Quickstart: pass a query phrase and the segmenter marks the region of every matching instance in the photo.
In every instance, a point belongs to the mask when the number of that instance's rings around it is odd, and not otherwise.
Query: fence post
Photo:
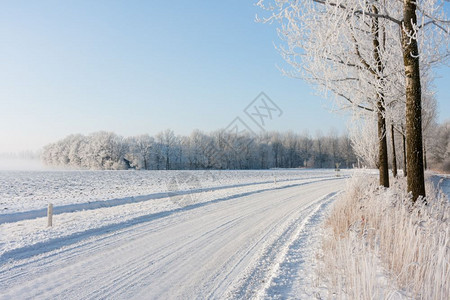
[[[53,204],[51,203],[48,204],[47,216],[48,220],[48,224],[47,227],[52,227],[52,223],[53,211]]]
[[[335,169],[336,173],[336,177],[340,177],[340,170],[339,166],[340,168],[340,163],[335,163],[336,168]]]

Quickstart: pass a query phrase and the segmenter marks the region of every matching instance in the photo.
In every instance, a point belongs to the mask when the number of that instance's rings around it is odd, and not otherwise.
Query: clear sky
[[[0,152],[34,150],[72,133],[89,133],[102,130],[112,131],[122,135],[153,134],[171,127],[177,134],[188,134],[194,129],[210,131],[225,127],[238,116],[244,118],[244,109],[262,90],[283,110],[283,115],[269,124],[267,129],[284,131],[289,130],[300,132],[307,130],[313,135],[319,129],[326,133],[333,127],[342,133],[346,128],[346,118],[331,112],[333,104],[314,95],[313,89],[300,80],[283,77],[277,67],[285,66],[274,45],[279,43],[274,26],[255,23],[255,16],[259,11],[252,0],[209,1],[205,0],[99,1],[26,1],[0,1]],[[437,72],[441,77],[436,82],[440,112],[439,121],[450,119],[450,72],[447,66]]]

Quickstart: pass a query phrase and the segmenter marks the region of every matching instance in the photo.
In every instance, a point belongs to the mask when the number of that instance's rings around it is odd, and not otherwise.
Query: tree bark
[[[414,32],[414,25],[417,24],[416,8],[416,2],[413,0],[404,0],[403,16],[402,41],[403,55],[406,79],[406,126],[407,158],[407,190],[412,193],[414,203],[420,196],[425,197],[425,187],[424,178],[423,157],[422,134],[421,103],[421,87],[419,61],[419,53],[416,39],[410,37]]]
[[[379,184],[385,187],[389,187],[389,178],[387,146],[386,129],[386,123],[384,113],[384,107],[380,99],[378,102],[378,127],[379,149]]]
[[[384,97],[382,91],[378,91],[376,96],[377,98],[377,107],[378,127],[379,149],[379,184],[385,187],[389,187],[389,180],[388,159],[387,148],[386,127]],[[378,83],[382,84],[383,79],[380,77],[383,73],[383,68],[384,68],[382,64],[379,49],[380,51],[379,32],[379,23],[377,17],[372,17],[372,32],[374,35],[373,44],[374,56],[377,66],[377,71],[376,75]],[[378,8],[374,5],[372,5],[372,10],[374,14],[378,14]]]
[[[404,177],[408,176],[407,175],[407,167],[406,150],[406,137],[403,133],[402,135],[403,147],[403,165]]]
[[[395,125],[391,124],[391,133],[392,151],[392,167],[393,177],[396,178],[397,176],[397,162],[395,144],[394,126]]]
[[[424,139],[423,144],[423,153],[424,157],[423,155],[424,165],[424,170],[427,170],[428,169],[427,166],[426,148],[426,144]]]

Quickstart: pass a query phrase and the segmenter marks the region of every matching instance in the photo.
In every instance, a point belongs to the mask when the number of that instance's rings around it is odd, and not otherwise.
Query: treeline
[[[232,134],[221,130],[206,134],[197,130],[193,132],[188,136],[176,136],[172,130],[166,130],[153,137],[149,135],[144,135],[129,137],[123,137],[111,132],[97,132],[86,136],[81,134],[71,135],[55,143],[50,144],[45,147],[42,154],[42,159],[45,164],[53,166],[100,170],[120,170],[127,169],[150,170],[199,169],[255,169],[307,167],[318,168],[334,168],[337,162],[341,168],[352,168],[357,160],[352,148],[350,139],[346,136],[339,136],[333,132],[325,136],[319,133],[314,138],[307,134],[268,132],[256,136]]]
[[[450,120],[444,123],[439,125],[435,125],[431,134],[428,140],[426,140],[428,151],[426,151],[427,160],[429,163],[431,169],[442,171],[450,174]]]

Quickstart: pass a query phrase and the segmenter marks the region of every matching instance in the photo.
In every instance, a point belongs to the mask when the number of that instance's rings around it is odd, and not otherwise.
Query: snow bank
[[[437,191],[431,182],[427,182],[427,205],[420,203],[412,204],[410,196],[406,192],[406,183],[404,178],[393,180],[391,188],[387,189],[378,186],[375,179],[369,180],[365,177],[354,176],[343,197],[335,203],[333,210],[326,223],[328,233],[322,243],[322,277],[329,288],[329,293],[352,299],[383,299],[395,297],[404,298],[410,297],[420,299],[448,299],[450,292],[450,247],[450,208],[446,194]]]

